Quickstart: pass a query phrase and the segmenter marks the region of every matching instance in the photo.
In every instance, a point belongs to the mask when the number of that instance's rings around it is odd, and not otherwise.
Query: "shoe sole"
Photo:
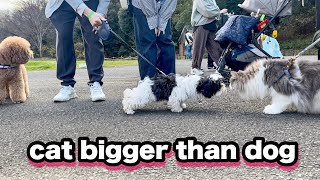
[[[58,103],[67,102],[78,97],[77,96],[75,93],[72,97],[69,98],[71,99],[65,100],[60,101],[62,100],[54,100],[54,103]]]
[[[93,103],[94,102],[101,102],[106,100],[106,98],[99,98],[97,99],[91,99]]]

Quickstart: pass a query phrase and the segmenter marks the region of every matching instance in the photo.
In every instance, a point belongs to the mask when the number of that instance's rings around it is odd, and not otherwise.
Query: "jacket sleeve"
[[[66,0],[67,3],[81,16],[82,16],[84,11],[87,7],[85,3],[81,0]]]
[[[110,5],[110,0],[99,0],[99,4],[96,12],[104,16],[107,16],[108,9],[109,3]]]
[[[141,0],[139,1],[140,7],[142,11],[146,16],[150,31],[151,29],[155,29],[157,26],[158,18],[158,14],[156,8],[157,10],[156,4],[154,0]]]
[[[161,31],[165,32],[165,31],[168,21],[172,16],[176,8],[177,4],[177,0],[166,0],[162,6],[159,12],[158,27]]]
[[[220,16],[220,10],[215,1],[205,0],[195,0],[197,4],[196,5],[197,11],[203,16],[208,18],[212,18]]]

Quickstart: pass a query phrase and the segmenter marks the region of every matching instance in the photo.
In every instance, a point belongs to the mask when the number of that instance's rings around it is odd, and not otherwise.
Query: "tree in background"
[[[244,0],[226,0],[225,8],[227,8],[230,13],[233,13],[238,15],[246,13],[242,10],[242,9],[238,7],[238,4],[242,4]]]
[[[9,14],[9,12],[3,11],[1,11],[0,14],[0,40],[1,40],[11,35],[11,33],[7,30],[5,21],[6,19],[7,14]]]
[[[120,4],[119,1],[112,1],[109,6],[107,17],[109,23],[111,28],[116,32],[119,32],[119,23],[118,12],[120,8]],[[114,38],[106,43],[105,44],[106,56],[109,57],[118,57],[118,50],[119,50],[121,46],[121,42],[117,39],[114,36]]]
[[[23,37],[30,41],[30,42],[36,49],[39,57],[42,57],[43,47],[43,43],[46,36],[50,31],[53,32],[53,28],[50,22],[44,15],[45,8],[46,4],[46,0],[30,0],[28,1],[20,1],[18,4],[19,8],[10,15],[5,18],[4,21],[5,25],[3,26],[3,30],[7,32],[7,33],[11,35],[15,35]]]
[[[129,12],[125,10],[120,10],[118,11],[118,15],[119,23],[118,21],[120,33],[125,41],[132,47],[135,46],[134,37],[134,31],[133,22],[132,24],[133,19],[131,15],[129,15]],[[136,54],[126,46],[127,45],[122,44],[118,52],[118,56],[122,57],[125,56],[136,56]]]

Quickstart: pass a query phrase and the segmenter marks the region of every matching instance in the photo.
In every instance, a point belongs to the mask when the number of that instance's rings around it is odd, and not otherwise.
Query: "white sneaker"
[[[101,101],[105,101],[106,99],[106,98],[105,94],[104,94],[101,86],[99,82],[94,82],[94,83],[90,85],[91,98],[93,102]]]
[[[199,75],[199,76],[204,74],[204,72],[203,71],[196,68],[192,68],[194,69],[191,69],[191,74],[198,75]]]
[[[77,97],[77,96],[73,87],[69,85],[70,86],[62,86],[58,94],[53,98],[54,102],[64,102],[68,101]]]

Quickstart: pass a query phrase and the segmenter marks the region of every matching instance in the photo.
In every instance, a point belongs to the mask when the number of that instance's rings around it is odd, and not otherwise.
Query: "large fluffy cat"
[[[272,101],[270,105],[266,106],[263,112],[266,114],[279,114],[286,110],[291,105],[295,106],[299,112],[306,113],[320,113],[320,62],[315,61],[299,60],[286,71],[285,68],[288,61],[284,60],[275,59],[273,60],[259,60],[251,64],[243,71],[237,72],[233,72],[230,81],[230,88],[238,91],[241,96],[246,99],[254,99],[259,98],[263,99],[267,96],[272,96]]]

